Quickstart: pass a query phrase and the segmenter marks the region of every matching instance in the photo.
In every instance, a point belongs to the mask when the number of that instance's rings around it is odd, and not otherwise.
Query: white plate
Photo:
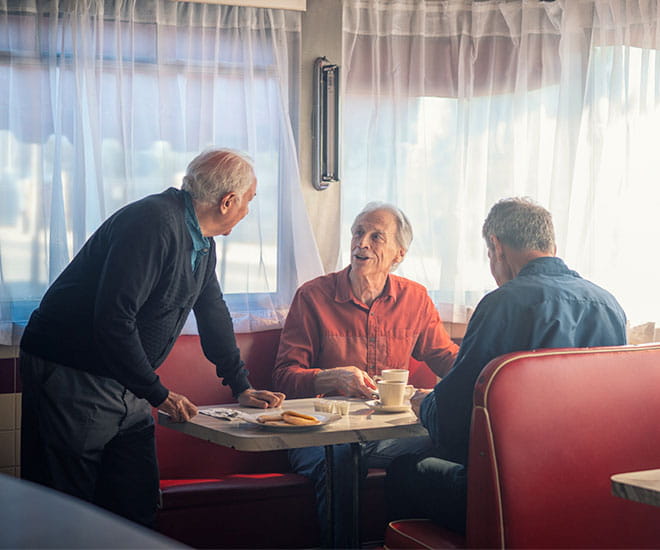
[[[280,424],[270,423],[262,423],[257,420],[258,417],[264,414],[278,414],[275,411],[271,413],[263,412],[252,415],[243,414],[240,418],[245,421],[270,431],[303,431],[316,429],[340,419],[342,416],[335,414],[328,414],[310,413],[310,415],[318,419],[320,424],[308,425],[296,425],[284,423]]]
[[[387,406],[383,404],[378,400],[365,401],[366,406],[373,409],[375,412],[392,413],[406,412],[411,410],[410,404],[394,405]]]

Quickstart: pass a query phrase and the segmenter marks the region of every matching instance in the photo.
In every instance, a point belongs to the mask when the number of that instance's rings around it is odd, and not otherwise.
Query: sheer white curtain
[[[218,273],[238,330],[247,331],[279,326],[296,286],[322,271],[302,200],[290,106],[297,104],[301,16],[299,12],[179,3],[168,0],[67,0],[55,2],[1,0],[0,13],[0,344],[16,343],[20,328],[46,289],[99,224],[122,205],[170,186],[179,187],[186,165],[198,152],[209,147],[230,147],[247,152],[255,161],[260,186],[249,216],[226,238],[218,238]]]
[[[660,320],[660,296],[655,287],[660,265],[653,250],[660,204],[660,25],[660,9],[658,0],[470,1],[460,0],[345,0],[343,18],[343,235],[356,212],[370,199],[389,200],[399,205],[411,218],[415,233],[414,244],[398,272],[427,285],[445,319],[461,322],[485,291],[493,288],[480,227],[491,205],[501,197],[525,195],[533,198],[553,212],[560,256],[584,276],[609,289],[618,297],[633,322]]]

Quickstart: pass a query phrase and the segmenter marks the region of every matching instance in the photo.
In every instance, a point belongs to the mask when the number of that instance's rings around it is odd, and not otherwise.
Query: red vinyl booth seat
[[[475,389],[469,454],[467,534],[463,539],[429,522],[406,520],[391,522],[384,537],[387,548],[623,548],[660,548],[660,508],[628,501],[611,495],[610,477],[615,473],[660,468],[660,345],[598,348],[542,350],[509,354],[491,361],[482,372]]]
[[[429,519],[406,519],[399,521],[394,521],[390,522],[387,529],[386,542],[386,548],[406,549],[413,550],[417,549],[422,550],[426,550],[460,548],[465,548],[465,537],[457,533],[450,531],[432,523]]]
[[[156,438],[161,480],[161,503],[157,518],[157,530],[166,535],[196,548],[298,548],[319,546],[314,490],[309,480],[290,471],[286,451],[260,452],[241,452],[204,441],[157,425]],[[157,372],[167,387],[190,398],[197,406],[234,402],[230,389],[217,378],[214,366],[204,357],[198,336],[185,335],[179,337],[170,355]],[[280,336],[280,329],[247,334],[237,334],[237,342],[249,373],[250,381],[254,388],[269,389]],[[360,526],[363,541],[381,541],[386,524],[384,505],[383,470],[372,470],[361,493],[362,512]],[[411,383],[419,387],[433,387],[436,377],[425,364],[411,360]]]

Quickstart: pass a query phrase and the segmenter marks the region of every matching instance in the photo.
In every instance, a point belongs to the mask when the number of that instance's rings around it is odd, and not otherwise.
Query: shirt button
[[[375,342],[376,338],[375,340],[375,337],[370,337],[369,340],[369,342]]]

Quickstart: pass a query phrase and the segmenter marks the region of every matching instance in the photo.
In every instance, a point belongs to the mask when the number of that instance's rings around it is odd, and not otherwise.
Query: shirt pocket
[[[388,333],[381,336],[385,344],[384,346],[379,346],[384,352],[383,356],[379,358],[382,365],[391,368],[398,368],[407,369],[409,365],[411,354],[417,339],[418,334],[416,330],[405,328],[391,328]]]
[[[355,366],[362,369],[366,369],[366,337],[355,335],[331,335],[325,334],[322,339],[322,344],[316,360],[312,359],[312,367],[325,369],[346,366]]]

